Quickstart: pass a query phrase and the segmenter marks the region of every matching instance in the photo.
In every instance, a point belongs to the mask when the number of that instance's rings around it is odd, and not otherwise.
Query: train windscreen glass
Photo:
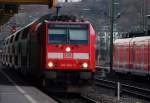
[[[57,43],[63,44],[61,43],[66,43],[67,35],[66,30],[64,29],[58,29],[50,28],[52,29],[48,29],[48,43],[56,43],[59,44]]]
[[[49,24],[48,27],[48,43],[61,44],[87,44],[88,42],[88,28],[87,30],[88,26],[87,25],[71,24]]]
[[[88,40],[87,29],[69,29],[69,40],[71,44],[85,43],[88,43]]]

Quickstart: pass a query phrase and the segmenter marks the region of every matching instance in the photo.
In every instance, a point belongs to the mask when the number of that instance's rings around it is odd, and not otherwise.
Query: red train
[[[143,76],[150,76],[150,36],[144,36],[140,37],[136,37],[130,38],[118,39],[114,41],[114,46],[113,61],[114,59],[113,67],[114,71],[125,73],[129,73],[138,75]]]
[[[2,63],[7,66],[11,68],[14,68],[19,71],[24,75],[30,75],[30,76],[38,78],[42,82],[43,86],[45,86],[52,82],[59,83],[57,86],[61,87],[61,85],[59,84],[66,85],[70,85],[73,87],[86,86],[92,83],[93,77],[95,70],[95,32],[90,22],[72,21],[68,20],[62,21],[57,21],[53,20],[55,21],[48,21],[40,22],[35,21],[21,29],[16,32],[5,39],[2,51]]]

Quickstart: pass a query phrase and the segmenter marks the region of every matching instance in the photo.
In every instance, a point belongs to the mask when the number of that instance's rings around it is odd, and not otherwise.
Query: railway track
[[[125,94],[135,96],[139,98],[150,100],[150,89],[142,88],[137,86],[125,84],[124,83],[120,83],[120,94],[123,94],[121,95]],[[117,92],[118,83],[113,81],[103,79],[96,77],[96,80],[95,85],[98,86],[99,86],[107,88],[114,90],[114,92]]]
[[[77,96],[71,97],[73,96],[69,97],[71,96],[64,97],[60,97],[54,96],[56,97],[52,97],[59,103],[98,103],[98,102],[87,97],[83,96]]]

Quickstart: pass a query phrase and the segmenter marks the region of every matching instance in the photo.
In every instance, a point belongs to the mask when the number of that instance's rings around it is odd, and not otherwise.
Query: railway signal
[[[11,29],[11,33],[15,33],[16,31],[16,26],[14,24]]]

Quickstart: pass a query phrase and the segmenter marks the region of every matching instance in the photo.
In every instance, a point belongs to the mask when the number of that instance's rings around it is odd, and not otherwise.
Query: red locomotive
[[[45,86],[48,82],[52,81],[56,83],[57,82],[63,85],[68,84],[73,86],[77,86],[81,85],[86,86],[90,84],[88,83],[91,83],[95,70],[95,32],[90,22],[72,21],[68,20],[62,21],[61,20],[57,21],[46,21],[42,22],[38,20],[26,26],[5,39],[4,45],[3,48],[2,58],[3,64],[4,64],[21,72],[22,74],[27,75],[31,75],[40,79],[38,80],[42,80],[42,84]]]
[[[138,75],[143,76],[150,76],[150,36],[144,36],[140,37],[136,37],[130,38],[118,39],[114,41],[114,45],[113,62],[114,60],[113,67],[114,71],[125,73],[129,73]]]

